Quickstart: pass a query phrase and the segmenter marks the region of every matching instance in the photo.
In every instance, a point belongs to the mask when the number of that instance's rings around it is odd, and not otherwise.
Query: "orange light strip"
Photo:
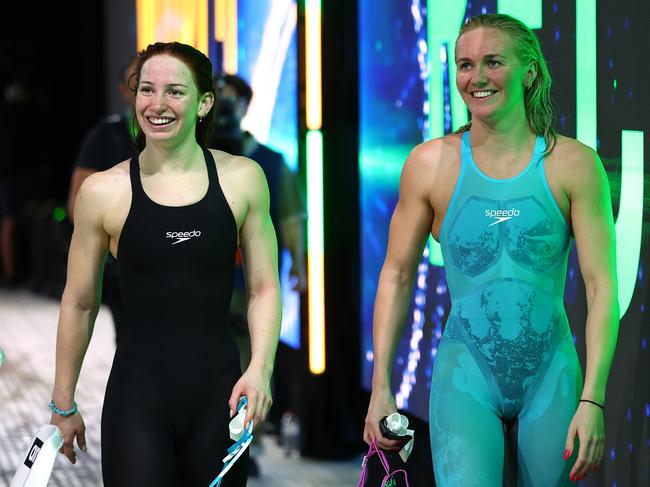
[[[305,0],[306,64],[306,125],[309,130],[320,130],[322,123],[322,80],[321,25],[321,0]]]
[[[238,44],[237,21],[238,10],[237,9],[237,0],[215,0],[214,18],[215,34],[215,40],[223,43],[224,52],[223,67],[225,72],[231,74],[237,73],[238,69]]]
[[[136,0],[137,49],[142,50],[152,43],[177,41],[194,46],[207,55],[208,51],[208,0]]]

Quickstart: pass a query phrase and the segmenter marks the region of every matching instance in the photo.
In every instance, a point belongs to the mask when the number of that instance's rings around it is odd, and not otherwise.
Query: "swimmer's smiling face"
[[[480,27],[468,31],[461,35],[456,44],[456,85],[473,117],[497,121],[513,110],[524,109],[524,94],[526,86],[534,77],[534,66],[523,65],[518,57],[511,36],[497,29]]]
[[[136,94],[135,109],[138,123],[142,129],[148,141],[172,141],[176,143],[183,143],[189,137],[194,137],[197,118],[206,114],[212,106],[213,99],[211,94],[199,95],[198,90],[191,71],[185,63],[175,57],[164,54],[154,56],[147,60],[142,67]]]

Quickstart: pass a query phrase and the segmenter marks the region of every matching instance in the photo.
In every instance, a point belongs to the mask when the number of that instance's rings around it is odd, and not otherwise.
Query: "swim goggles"
[[[235,443],[227,449],[227,454],[223,461],[223,466],[221,471],[217,477],[213,480],[209,487],[219,487],[225,474],[229,471],[246,449],[251,443],[253,438],[252,432],[253,428],[253,420],[250,420],[248,424],[244,426],[244,421],[246,416],[248,401],[246,396],[242,396],[238,404],[236,414],[230,422],[229,427],[230,433],[230,437]]]

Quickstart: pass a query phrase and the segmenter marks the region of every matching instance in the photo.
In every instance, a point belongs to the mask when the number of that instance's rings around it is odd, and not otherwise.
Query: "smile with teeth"
[[[497,90],[484,90],[480,91],[476,91],[471,93],[471,95],[475,98],[485,98],[490,96],[497,92],[495,91]]]
[[[174,119],[173,118],[163,117],[148,117],[149,122],[153,125],[159,126],[166,125],[174,121]]]

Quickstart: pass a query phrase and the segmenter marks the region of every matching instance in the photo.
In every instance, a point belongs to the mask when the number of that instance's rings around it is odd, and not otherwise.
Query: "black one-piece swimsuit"
[[[102,467],[105,487],[208,486],[221,469],[222,460],[231,441],[228,434],[229,412],[228,400],[234,385],[241,373],[238,351],[228,324],[228,313],[232,292],[237,236],[236,222],[220,186],[214,160],[210,152],[203,148],[209,183],[207,193],[199,202],[175,208],[153,202],[143,190],[137,156],[130,161],[132,196],[131,207],[121,233],[118,249],[120,284],[126,315],[126,328],[117,348],[106,391],[102,417]],[[222,485],[236,487],[246,485],[247,460],[244,456],[227,474]]]

